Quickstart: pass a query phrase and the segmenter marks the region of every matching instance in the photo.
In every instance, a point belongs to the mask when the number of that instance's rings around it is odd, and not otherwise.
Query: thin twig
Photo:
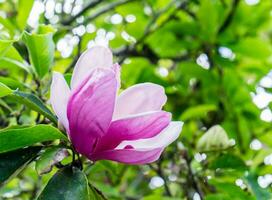
[[[221,33],[225,31],[226,29],[230,24],[234,16],[236,10],[238,6],[240,0],[233,0],[231,9],[226,18],[226,19],[219,29],[218,33]]]
[[[163,158],[161,157],[157,164],[157,168],[151,165],[149,165],[152,170],[159,176],[163,179],[164,183],[165,193],[166,191],[167,196],[172,197],[172,194],[170,189],[168,185],[168,181],[164,174],[162,167]]]
[[[197,179],[196,181],[194,173],[191,167],[191,159],[190,159],[187,151],[185,151],[184,154],[184,159],[186,162],[186,164],[188,168],[188,180],[190,180],[192,184],[192,185],[195,190],[199,195],[201,200],[205,199],[204,198],[204,194],[202,190],[198,184]]]
[[[73,23],[79,16],[81,16],[90,9],[94,7],[103,1],[101,0],[94,0],[92,1],[88,4],[79,12],[75,15],[70,17],[69,19],[65,20],[64,20],[60,23],[64,25],[69,25]]]
[[[144,31],[144,33],[137,41],[137,42],[128,46],[124,46],[114,51],[114,55],[121,57],[120,58],[119,63],[122,63],[125,59],[125,58],[129,56],[140,57],[146,57],[153,63],[157,63],[158,59],[164,59],[158,56],[157,56],[155,52],[150,48],[144,44],[141,50],[142,51],[136,50],[138,45],[143,44],[147,37],[154,33],[156,31],[164,26],[167,22],[174,17],[176,13],[179,9],[183,9],[187,7],[188,1],[178,2],[180,1],[173,0],[166,6],[165,7],[154,14],[153,17],[147,25]],[[170,9],[173,5],[176,4],[178,3],[178,4],[174,10],[163,22],[161,22],[159,26],[153,26],[159,17]],[[171,59],[176,62],[184,60],[188,58],[188,54],[175,57],[164,58],[166,59]]]
[[[85,25],[96,18],[109,11],[114,9],[115,7],[128,3],[135,1],[136,0],[118,0],[120,1],[116,1],[110,4],[108,4],[100,9],[96,12],[91,15],[84,20],[81,24],[84,24]]]

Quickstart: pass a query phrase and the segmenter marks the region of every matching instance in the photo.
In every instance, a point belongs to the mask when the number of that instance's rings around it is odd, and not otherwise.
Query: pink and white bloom
[[[102,160],[110,160],[130,164],[142,164],[154,162],[158,159],[165,147],[177,139],[182,129],[182,122],[171,122],[171,114],[162,110],[163,105],[166,103],[167,98],[164,91],[164,88],[159,85],[151,83],[143,83],[132,86],[118,94],[118,90],[120,86],[120,68],[118,64],[113,64],[113,58],[112,53],[107,47],[97,46],[86,51],[79,59],[74,69],[70,87],[69,87],[61,73],[54,72],[51,88],[51,96],[50,101],[59,121],[65,128],[73,145],[77,151],[93,161]]]

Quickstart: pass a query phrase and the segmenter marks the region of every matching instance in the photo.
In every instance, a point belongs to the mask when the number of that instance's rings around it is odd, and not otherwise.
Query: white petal
[[[112,67],[113,63],[113,59],[112,52],[108,48],[101,46],[96,46],[89,49],[82,54],[78,60],[75,66],[71,81],[71,89],[73,90],[89,75],[92,70],[92,69],[100,67],[101,68],[108,68]]]
[[[132,115],[146,112],[155,111],[161,110],[163,106],[166,102],[167,98],[163,87],[159,85],[151,83],[143,83],[141,84],[137,84],[125,90],[118,96],[117,100],[113,117],[114,120],[126,117],[130,115]]]
[[[182,129],[183,123],[184,122],[180,122],[176,121],[178,122],[172,122],[160,133],[154,137],[145,139],[141,139],[129,141],[128,140],[126,141],[121,142],[116,148],[117,149],[123,149],[127,146],[131,146],[135,149],[141,149],[143,150],[159,148],[163,148],[167,146],[177,139],[179,136]]]
[[[54,72],[53,74],[53,78],[52,82],[51,87],[50,101],[53,109],[58,118],[58,119],[63,125],[66,129],[67,131],[69,126],[68,127],[67,111],[67,107],[68,101],[70,94],[70,89],[63,76],[63,75],[57,72]]]

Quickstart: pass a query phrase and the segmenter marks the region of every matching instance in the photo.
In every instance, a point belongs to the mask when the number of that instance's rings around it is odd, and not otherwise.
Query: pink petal
[[[125,149],[112,150],[100,152],[93,154],[89,157],[89,159],[94,161],[101,160],[110,160],[128,164],[144,164],[151,163],[157,160],[160,156],[163,150],[163,149],[158,148],[158,149],[149,150],[147,151],[143,150]]]
[[[111,68],[113,64],[112,52],[108,48],[101,46],[96,46],[94,47],[89,49],[82,54],[78,60],[75,66],[73,74],[71,81],[71,89],[73,90],[82,83],[82,81],[86,79],[90,74],[92,70],[99,67],[100,68]]]
[[[178,138],[182,127],[183,122],[171,122],[169,126],[164,129],[161,133],[151,138],[146,139],[142,139],[130,141],[124,141],[116,148],[112,150],[108,150],[94,153],[89,156],[89,160],[90,159],[94,161],[101,160],[110,160],[124,163],[129,164],[144,164],[153,162],[157,160],[160,156],[164,148]]]
[[[69,131],[70,138],[77,151],[85,155],[89,154],[92,150],[93,146],[98,138],[102,137],[108,130],[111,121],[116,97],[117,83],[116,79],[115,74],[112,70],[104,68],[98,68],[93,70],[90,76],[85,80],[81,86],[76,89],[70,98],[68,104],[68,108],[67,113],[69,122],[69,126],[70,132]]]
[[[170,122],[171,118],[171,114],[167,112],[163,111],[156,111],[153,112],[142,114],[137,115],[127,118],[114,121],[111,124],[107,134],[98,142],[97,147],[94,151],[99,151],[111,149],[115,148],[121,141],[126,140],[133,140],[138,139],[149,138],[154,136],[161,132],[165,127],[167,127]]]
[[[167,127],[158,134],[155,136],[151,138],[142,139],[134,140],[129,140],[123,141],[115,148],[118,149],[123,149],[129,146],[130,147],[136,149],[143,149],[150,150],[158,148],[164,148],[176,140],[179,136],[182,129],[183,122],[171,122]]]
[[[67,116],[67,107],[68,101],[70,94],[70,89],[63,76],[63,75],[57,72],[53,72],[53,77],[51,85],[51,90],[50,101],[52,105],[52,107],[58,118],[58,119],[66,129],[67,131],[69,128],[69,126]]]
[[[130,115],[152,111],[161,110],[163,106],[166,102],[167,98],[165,94],[164,89],[162,86],[156,84],[150,83],[141,83],[143,84],[138,84],[131,87],[125,90],[118,96],[114,113],[113,118],[114,119],[118,119],[126,117]]]

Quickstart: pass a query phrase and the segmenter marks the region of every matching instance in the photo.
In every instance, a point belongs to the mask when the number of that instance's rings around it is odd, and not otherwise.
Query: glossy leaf
[[[49,125],[38,125],[34,126],[25,128],[12,128],[2,129],[0,132],[0,153],[6,152],[33,145],[37,143],[48,141],[50,141],[58,139],[67,140],[67,138],[57,129]]]
[[[16,28],[14,25],[15,24],[13,24],[9,21],[10,20],[1,16],[0,17],[0,22],[8,31],[11,36],[13,36]]]
[[[38,200],[90,200],[89,193],[88,182],[86,177],[84,173],[77,168],[69,167],[60,170],[52,177],[38,198]]]
[[[1,60],[0,58],[0,66],[5,66],[7,68],[18,68],[23,69],[27,71],[29,71],[28,66],[23,63],[19,62],[16,60],[5,57],[4,56]]]
[[[221,154],[211,162],[210,167],[210,168],[215,169],[219,169],[217,168],[224,169],[233,169],[242,170],[246,170],[247,167],[246,166],[243,160],[239,157],[235,155],[231,154]]]
[[[11,46],[10,46],[3,55],[2,58],[0,55],[0,68],[8,69],[13,70],[17,69],[22,69],[28,72],[30,72],[30,69],[28,65],[21,56],[15,47]]]
[[[272,198],[272,194],[268,191],[270,190],[265,189],[260,187],[257,181],[257,179],[256,175],[255,175],[251,173],[250,173],[245,176],[245,177],[252,191],[255,195],[257,200],[261,200],[270,199]]]
[[[35,0],[19,0],[18,10],[17,19],[17,23],[21,30],[23,30],[25,28],[27,21],[29,15],[33,5],[34,1]]]
[[[43,115],[49,119],[56,124],[57,124],[57,119],[55,115],[50,111],[38,97],[32,94],[28,93],[26,93],[18,91],[14,91],[13,93],[17,100],[29,107],[30,109],[34,110],[39,113]]]
[[[5,153],[1,153],[0,156],[0,185],[6,182],[13,176],[19,173],[34,157],[36,157],[38,152],[40,151],[41,147],[35,146],[37,147],[31,147],[17,150]]]
[[[0,82],[4,84],[10,88],[14,90],[18,89],[18,88],[22,89],[25,88],[25,85],[17,80],[13,79],[14,78],[4,77],[0,77]]]
[[[4,84],[0,82],[0,97],[2,97],[12,94],[12,90]]]
[[[9,49],[10,48],[11,48],[13,41],[9,40],[0,40],[0,58],[2,58]]]
[[[53,40],[53,30],[48,28],[41,28],[41,31],[37,33],[32,33],[24,32],[23,36],[23,40],[25,43],[28,49],[30,56],[31,63],[36,73],[40,78],[44,77],[46,73],[48,73],[53,63],[54,54],[54,50],[55,46]]]

